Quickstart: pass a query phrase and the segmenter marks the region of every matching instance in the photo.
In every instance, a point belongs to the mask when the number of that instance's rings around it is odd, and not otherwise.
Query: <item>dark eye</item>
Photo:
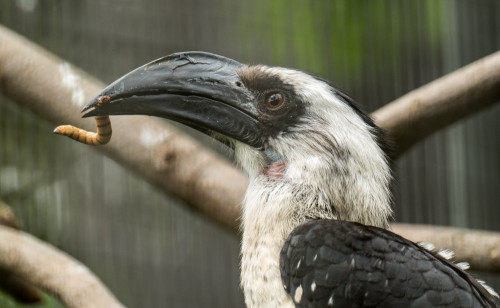
[[[282,94],[278,93],[272,93],[268,95],[266,99],[266,106],[270,109],[274,110],[282,106],[284,102],[284,98]]]

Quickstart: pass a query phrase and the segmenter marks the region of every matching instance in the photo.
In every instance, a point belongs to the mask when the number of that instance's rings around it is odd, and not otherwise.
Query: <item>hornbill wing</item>
[[[315,220],[297,227],[289,236],[282,249],[280,257],[280,271],[286,292],[290,293],[296,307],[454,307],[498,307],[493,298],[472,276],[441,257],[389,231],[375,227],[367,226],[352,222],[333,220]]]

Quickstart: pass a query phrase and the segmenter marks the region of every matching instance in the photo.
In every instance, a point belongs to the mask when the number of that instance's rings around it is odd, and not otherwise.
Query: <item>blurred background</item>
[[[368,111],[372,111],[415,88],[471,62],[500,49],[500,2],[496,0],[469,1],[465,0],[345,1],[187,0],[182,1],[140,0],[1,0],[0,23],[10,28],[107,83],[149,61],[177,51],[200,50],[216,53],[247,63],[293,67],[312,72],[332,81],[351,95]],[[182,205],[91,148],[52,134],[54,125],[0,95],[0,199],[11,206],[24,225],[25,230],[71,254],[91,268],[126,306],[134,307],[243,307],[243,297],[239,287],[239,244],[236,236]],[[394,207],[396,220],[400,222],[435,224],[500,231],[500,137],[500,105],[496,105],[430,137],[400,158],[395,165]],[[500,291],[500,274],[480,273],[481,278]],[[0,307],[20,307],[8,297],[0,293]],[[55,299],[48,297],[43,307],[60,307]],[[218,144],[203,140],[210,146],[231,158]],[[192,131],[187,131],[199,139],[204,137]]]

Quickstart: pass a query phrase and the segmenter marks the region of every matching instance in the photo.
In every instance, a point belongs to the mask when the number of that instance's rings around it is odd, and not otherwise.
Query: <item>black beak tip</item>
[[[90,102],[85,105],[81,111],[82,112],[84,112],[96,106],[98,102],[97,98],[94,98],[94,99],[90,101]]]
[[[83,115],[82,114],[82,118],[86,118],[94,116],[94,112],[95,113],[93,110],[89,112]]]
[[[91,111],[88,112],[83,115],[82,114],[82,118],[85,118],[93,116],[96,112],[96,109],[91,109],[93,108],[96,107],[97,104],[93,101],[91,101],[85,106],[84,107],[81,111],[81,112],[85,112],[89,110]]]
[[[100,108],[103,104],[109,103],[111,99],[111,97],[106,95],[98,95],[88,103],[83,108],[80,112],[90,111],[88,112],[82,116],[84,118],[93,116],[98,115]]]

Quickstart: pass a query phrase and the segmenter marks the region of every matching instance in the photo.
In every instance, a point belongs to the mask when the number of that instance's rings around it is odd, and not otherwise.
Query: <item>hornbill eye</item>
[[[275,110],[279,108],[283,105],[284,101],[284,99],[283,95],[279,93],[274,92],[269,94],[268,94],[266,98],[266,104],[267,108],[272,109],[270,110]]]

